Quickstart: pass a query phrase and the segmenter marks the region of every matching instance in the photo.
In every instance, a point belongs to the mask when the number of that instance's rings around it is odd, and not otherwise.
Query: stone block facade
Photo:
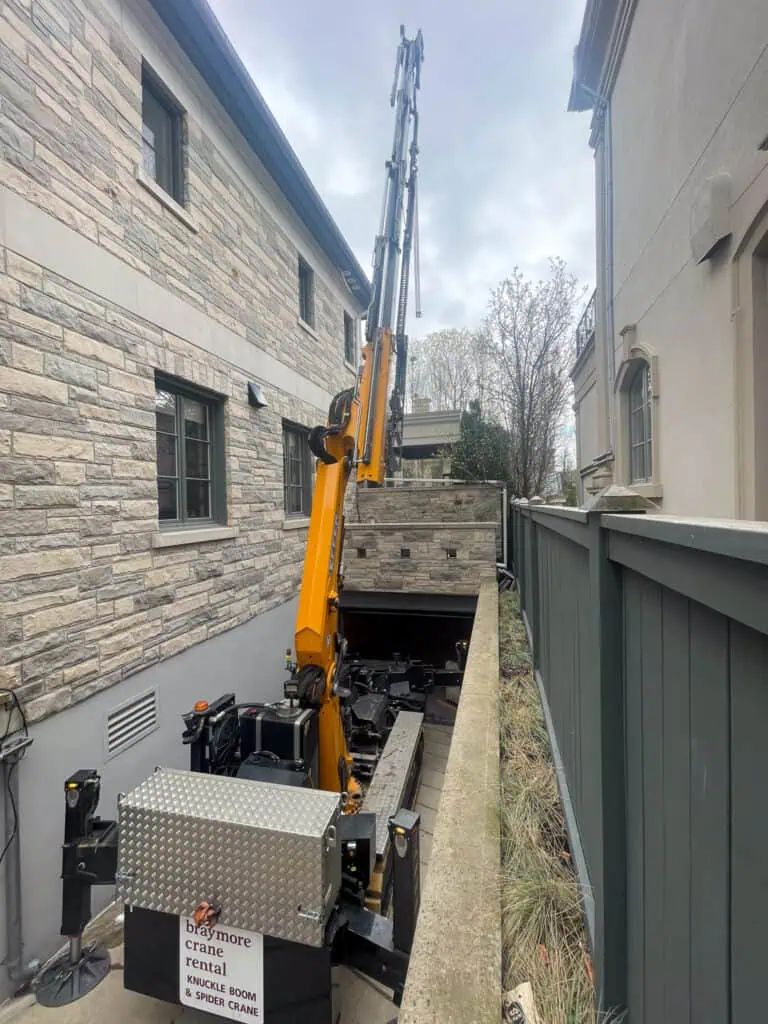
[[[354,379],[344,358],[344,313],[358,318],[361,308],[326,255],[285,200],[149,5],[141,0],[1,0],[0,16],[0,686],[16,689],[33,722],[231,628],[296,596],[302,568],[307,522],[286,517],[283,490],[283,421],[310,427],[325,420],[330,395]],[[155,402],[158,373],[214,396],[222,409],[224,512],[213,525],[170,539],[159,523]],[[178,208],[141,181],[142,60],[160,75],[185,109],[185,205]],[[314,272],[314,327],[298,319],[298,255],[310,262]],[[256,409],[247,402],[250,382],[262,387],[268,406]]]
[[[347,508],[347,522],[406,523],[423,521],[433,523],[495,522],[500,525],[502,516],[501,488],[492,484],[435,483],[431,485],[403,483],[378,489],[365,488],[354,495]]]
[[[430,593],[476,594],[483,583],[496,580],[495,564],[500,556],[502,539],[502,488],[487,484],[441,484],[433,487],[405,484],[377,489],[354,489],[347,503],[344,557],[344,587],[350,590],[376,590]]]
[[[344,564],[344,586],[347,590],[453,594],[477,594],[481,586],[496,579],[496,527],[494,523],[414,524],[348,524],[345,533]]]

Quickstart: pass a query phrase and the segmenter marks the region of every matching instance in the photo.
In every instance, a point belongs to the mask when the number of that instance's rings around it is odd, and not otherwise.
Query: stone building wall
[[[10,0],[0,3],[0,686],[16,688],[34,722],[294,598],[303,563],[307,523],[286,520],[283,497],[282,419],[309,427],[325,420],[330,396],[353,379],[344,361],[344,313],[361,313],[350,292],[166,30],[144,0]],[[223,401],[226,515],[218,530],[194,531],[167,547],[158,523],[155,426],[155,375],[158,371],[210,391]],[[141,184],[141,58],[149,62],[186,111],[186,205],[182,210]],[[309,330],[298,318],[298,255],[314,267],[315,327]],[[247,383],[260,383],[269,404],[257,410],[247,404]]]
[[[0,7],[0,94],[2,98],[2,183],[227,328],[314,380],[336,381],[343,367],[345,291],[338,271],[329,264],[197,73],[149,5],[141,0],[35,0],[34,4],[6,0]],[[186,112],[184,209],[141,184],[142,58],[152,67]],[[298,252],[315,268],[315,331],[309,332],[297,322]],[[24,294],[23,309],[39,313],[35,295]],[[347,311],[356,314],[350,294]]]
[[[3,251],[5,273],[0,281],[0,449],[0,685],[17,688],[33,720],[109,686],[128,675],[232,627],[292,597],[299,585],[306,529],[287,530],[283,508],[282,417],[311,423],[320,412],[293,396],[271,390],[269,408],[256,410],[246,404],[246,374],[178,337],[158,329],[12,253]],[[164,370],[224,396],[229,524],[223,539],[196,542],[194,529],[184,545],[160,548],[155,457],[154,369]],[[37,314],[24,309],[33,301]]]

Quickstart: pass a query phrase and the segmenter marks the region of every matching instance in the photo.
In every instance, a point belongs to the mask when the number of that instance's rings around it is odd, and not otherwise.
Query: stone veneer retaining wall
[[[477,593],[484,582],[495,580],[495,564],[501,552],[501,512],[500,489],[493,485],[442,484],[438,486],[401,485],[376,489],[354,489],[348,501],[344,553],[344,586],[351,590],[373,590],[467,594]]]

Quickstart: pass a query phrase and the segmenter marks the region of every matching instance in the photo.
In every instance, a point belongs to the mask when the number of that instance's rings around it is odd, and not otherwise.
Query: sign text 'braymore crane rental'
[[[263,994],[263,935],[223,925],[197,926],[191,918],[180,917],[180,976],[179,983],[180,1003],[247,1024],[264,1021]]]

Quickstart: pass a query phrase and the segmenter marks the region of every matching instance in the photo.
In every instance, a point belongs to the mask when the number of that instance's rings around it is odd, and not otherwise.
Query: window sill
[[[146,175],[142,168],[138,166],[136,177],[138,183],[190,229],[195,233],[199,233],[199,228],[197,223],[191,215],[151,178]]]
[[[344,359],[344,367],[356,375],[357,375],[357,367],[348,361],[349,360]]]
[[[152,535],[152,548],[167,548],[201,543],[236,538],[239,530],[235,527],[212,525],[211,526],[182,528],[170,530],[160,530]]]
[[[310,517],[295,516],[297,517],[284,519],[283,524],[283,529],[287,531],[305,529],[309,527],[310,521]]]
[[[659,483],[629,483],[628,487],[640,495],[649,499],[659,499],[663,498],[663,486]]]
[[[307,333],[315,340],[320,341],[320,337],[316,329],[309,324],[305,321],[299,316],[297,319],[297,324]]]

